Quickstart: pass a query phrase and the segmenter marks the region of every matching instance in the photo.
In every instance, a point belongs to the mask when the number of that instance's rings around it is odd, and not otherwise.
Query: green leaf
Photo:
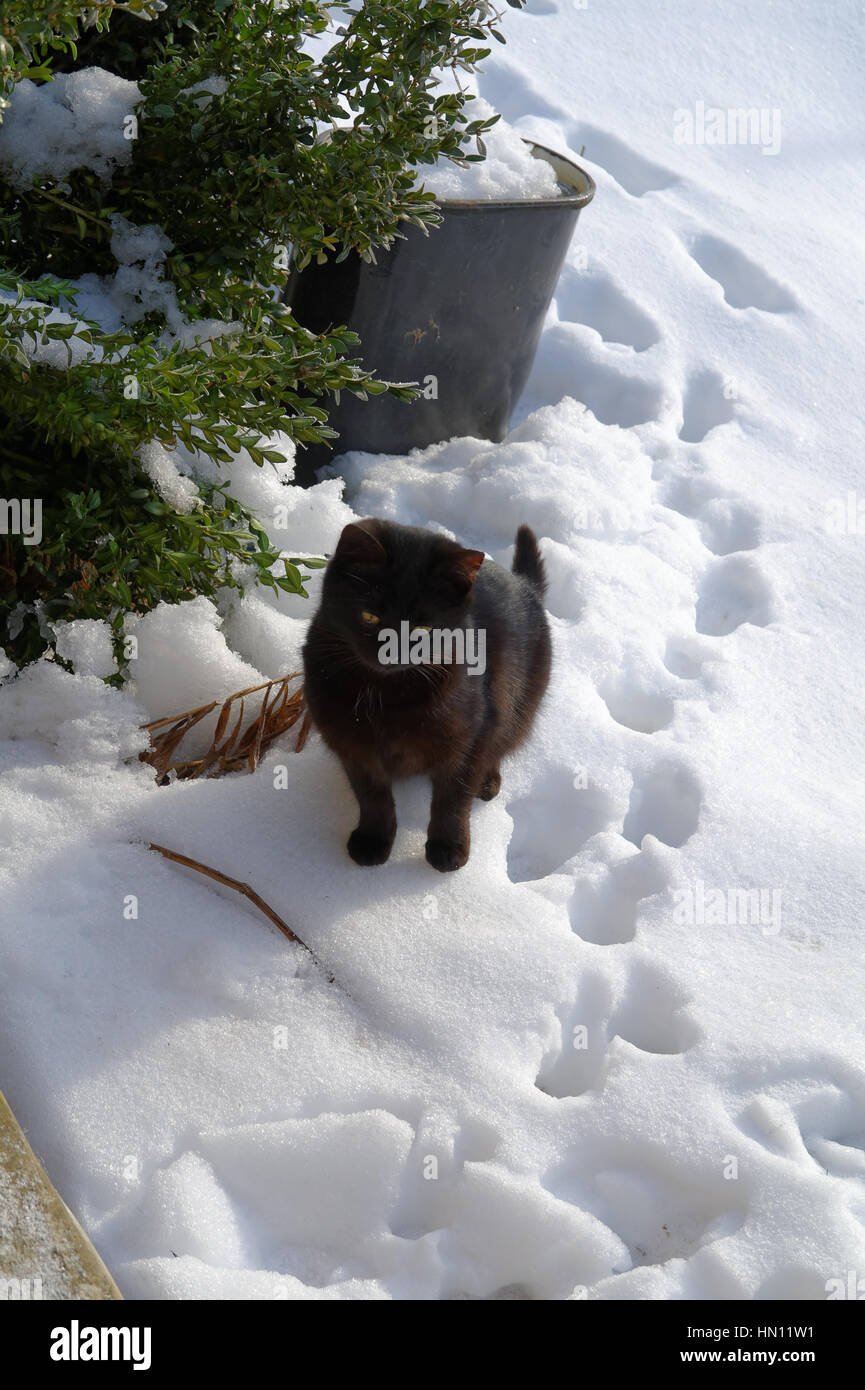
[[[35,612],[105,618],[122,634],[122,614],[254,582],[305,595],[302,579],[327,561],[282,557],[230,487],[231,464],[242,447],[260,467],[284,462],[273,436],[284,432],[298,447],[336,438],[328,419],[341,392],[413,401],[417,386],[376,380],[361,368],[362,343],[341,324],[310,332],[274,297],[289,280],[274,269],[275,247],[288,248],[292,267],[377,261],[413,225],[434,238],[441,217],[433,194],[415,188],[415,170],[445,154],[466,166],[484,156],[483,136],[498,118],[475,122],[466,92],[440,83],[440,73],[472,70],[501,39],[494,11],[467,0],[366,0],[346,6],[308,0],[176,0],[159,12],[156,0],[129,0],[110,9],[100,0],[52,0],[52,5],[9,0],[9,21],[0,40],[0,97],[14,99],[14,82],[97,65],[140,84],[130,158],[98,174],[82,163],[58,183],[45,177],[24,190],[0,180],[0,494],[27,490],[43,498],[43,543],[26,549],[14,535],[1,539],[0,631],[18,601],[32,605],[31,618],[7,649],[18,664],[37,658],[44,643]],[[119,267],[112,245],[116,216],[137,228],[155,227],[163,250],[145,273],[165,294],[128,304],[121,327],[111,330],[82,318],[74,284],[89,273],[110,281]],[[141,448],[153,442],[200,452],[216,481],[199,483],[200,506],[183,515],[158,496],[139,462]],[[345,21],[333,44],[313,59],[306,39],[324,32],[332,9]],[[34,363],[24,350],[27,337],[66,344],[67,352]],[[216,74],[231,84],[217,101],[182,93]],[[202,337],[178,336],[176,313]],[[47,324],[51,308],[62,310],[73,322]],[[76,341],[88,348],[72,360]]]

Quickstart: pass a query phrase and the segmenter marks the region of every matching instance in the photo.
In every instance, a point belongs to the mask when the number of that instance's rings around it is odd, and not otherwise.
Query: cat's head
[[[483,551],[471,550],[432,532],[376,518],[368,518],[345,527],[325,575],[320,617],[328,631],[350,646],[359,660],[383,674],[404,669],[401,664],[383,664],[379,659],[382,648],[379,635],[384,631],[399,631],[404,621],[412,631],[422,628],[456,629],[465,625],[470,607],[474,581],[484,557]]]

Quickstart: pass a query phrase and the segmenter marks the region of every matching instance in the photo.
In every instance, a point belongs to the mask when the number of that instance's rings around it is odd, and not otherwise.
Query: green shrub
[[[59,177],[40,168],[25,182],[0,153],[0,496],[42,498],[43,540],[28,547],[18,535],[0,538],[0,641],[19,664],[36,656],[50,638],[46,619],[107,617],[119,639],[124,614],[238,583],[236,559],[245,557],[255,578],[303,593],[298,566],[276,567],[277,549],[225,487],[200,486],[200,506],[182,516],[161,498],[142,464],[141,449],[154,441],[170,450],[180,443],[226,466],[244,448],[262,467],[282,458],[265,444],[279,430],[300,444],[328,438],[327,397],[342,390],[414,396],[410,386],[375,381],[357,362],[357,339],[339,326],[317,336],[299,326],[279,300],[290,246],[298,264],[356,253],[369,260],[396,237],[404,220],[428,230],[440,220],[433,195],[416,187],[417,167],[438,158],[481,159],[486,122],[468,120],[463,93],[443,91],[436,74],[442,68],[472,69],[484,56],[498,16],[490,4],[459,0],[366,0],[353,6],[304,0],[130,0],[125,6],[96,0],[11,0],[0,19],[0,103],[17,100],[15,85],[98,66],[140,85],[127,158],[100,172],[84,163]],[[78,277],[118,273],[118,237],[145,227],[158,229],[162,251],[147,273],[161,294],[111,327],[87,320],[76,307]],[[345,21],[333,46],[316,62],[304,52],[304,40],[325,31],[332,11]]]

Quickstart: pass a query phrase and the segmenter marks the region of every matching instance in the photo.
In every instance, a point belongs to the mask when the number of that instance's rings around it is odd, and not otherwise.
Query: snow
[[[561,194],[552,165],[532,155],[530,148],[515,128],[502,118],[481,137],[487,150],[484,161],[463,166],[441,156],[431,168],[420,166],[418,182],[427,190],[434,192],[438,198],[451,200],[555,198]],[[496,114],[495,108],[481,97],[476,95],[465,111],[469,121],[484,120]],[[475,141],[471,138],[466,148],[466,153],[475,153]]]
[[[69,621],[58,620],[54,625],[55,639],[54,645],[57,656],[71,663],[76,673],[104,678],[112,675],[117,671],[110,630],[105,622],[92,619],[76,619]]]
[[[193,479],[182,475],[172,454],[155,440],[139,447],[138,453],[142,468],[154,484],[161,498],[180,514],[190,514],[201,501],[199,492]]]
[[[79,316],[95,321],[106,332],[113,332],[136,323],[149,313],[165,314],[168,335],[182,335],[190,340],[189,325],[178,309],[175,287],[164,278],[164,258],[173,245],[156,225],[135,226],[117,213],[109,218],[112,227],[111,250],[119,266],[112,276],[99,276],[89,273],[72,282],[76,292],[75,305]],[[195,330],[203,339],[216,334],[216,321],[193,325]]]
[[[131,162],[135,107],[142,97],[137,84],[98,67],[67,74],[58,74],[51,83],[37,84],[25,78],[18,85],[0,124],[0,166],[23,188],[29,188],[34,178],[47,175],[61,179],[82,164],[106,178],[115,166]]]
[[[331,551],[346,520],[373,513],[444,530],[506,564],[518,522],[537,529],[549,572],[555,672],[532,742],[506,767],[501,796],[473,811],[471,860],[457,875],[437,876],[423,861],[429,787],[413,780],[398,789],[398,837],[388,865],[359,871],[343,850],[356,808],[341,771],[319,740],[271,748],[255,775],[156,787],[139,724],[296,669],[321,572],[309,579],[310,600],[262,590],[158,609],[127,624],[139,644],[127,689],[103,685],[107,633],[85,624],[58,625],[58,650],[76,670],[42,661],[0,686],[0,1037],[5,1092],[52,1176],[128,1297],[276,1299],[819,1299],[865,1261],[865,1045],[861,1021],[863,570],[856,473],[861,443],[861,138],[857,138],[863,34],[851,11],[773,15],[771,7],[661,4],[578,7],[531,0],[479,77],[478,90],[522,132],[586,164],[599,189],[578,227],[512,432],[502,444],[458,438],[405,458],[350,455],[340,478],[297,490],[288,464],[258,470],[244,454],[223,472],[290,556]],[[781,146],[676,142],[677,114],[697,105],[781,111]],[[335,977],[333,984],[240,896],[147,851],[155,840],[251,884],[304,938]],[[168,461],[181,480],[218,475],[206,460],[179,453]]]
[[[196,97],[196,105],[201,108],[207,105],[212,95],[224,95],[228,89],[228,80],[224,77],[217,74],[181,90],[180,95],[202,94]]]

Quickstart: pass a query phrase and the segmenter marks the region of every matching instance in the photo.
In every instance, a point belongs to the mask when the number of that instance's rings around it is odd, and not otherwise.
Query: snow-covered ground
[[[286,551],[320,554],[355,514],[441,527],[505,563],[521,521],[543,538],[555,648],[555,675],[534,738],[507,769],[500,799],[474,810],[472,859],[457,875],[437,876],[422,859],[428,788],[404,785],[394,857],[381,869],[358,870],[343,850],[356,808],[340,769],[319,742],[271,750],[256,774],[160,788],[136,757],[140,723],[297,668],[310,602],[259,592],[220,612],[206,600],[140,618],[133,686],[121,694],[103,686],[104,633],[86,626],[62,635],[79,675],[43,661],[0,690],[3,855],[0,953],[0,1082],[46,1165],[128,1296],[171,1298],[826,1298],[827,1281],[865,1274],[865,1083],[862,817],[865,493],[861,495],[863,334],[862,11],[858,2],[773,4],[532,0],[524,13],[510,12],[477,90],[524,133],[583,160],[599,187],[578,228],[513,432],[502,445],[461,438],[409,458],[352,455],[339,479],[303,493],[250,466],[231,475],[267,521],[287,501]],[[252,884],[304,937],[336,976],[332,984],[242,899],[146,850],[154,839]],[[761,144],[695,142],[720,127],[712,108],[762,110]]]

